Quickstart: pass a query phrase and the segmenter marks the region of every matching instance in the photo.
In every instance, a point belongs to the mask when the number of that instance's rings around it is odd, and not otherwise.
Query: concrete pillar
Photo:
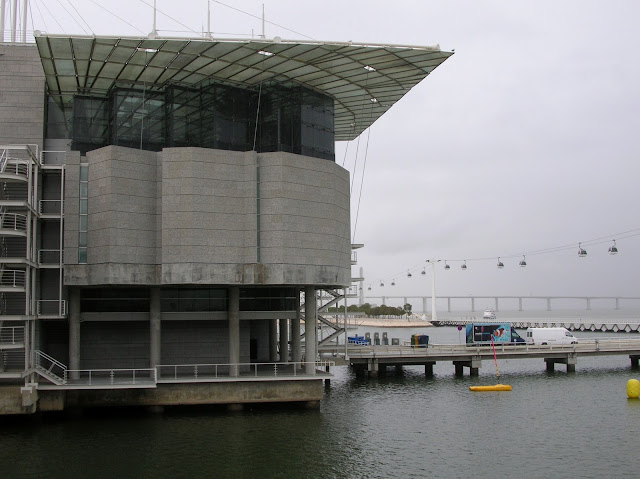
[[[161,363],[161,317],[160,294],[160,287],[152,287],[150,291],[150,367],[154,368]]]
[[[274,363],[278,361],[278,334],[277,319],[269,319],[269,362]]]
[[[640,356],[635,355],[631,355],[629,356],[631,363],[631,368],[634,369],[638,369],[640,366]]]
[[[368,377],[373,378],[377,378],[379,370],[378,365],[378,361],[376,358],[372,358],[367,360],[367,367]]]
[[[546,364],[546,371],[549,372],[553,372],[554,370],[555,361],[553,359],[545,358],[544,360]]]
[[[433,377],[433,368],[435,363],[433,362],[427,362],[429,363],[425,363],[425,377],[429,378]]]
[[[240,362],[240,335],[239,312],[239,287],[235,286],[230,286],[228,293],[228,319],[229,341],[229,364],[236,365]],[[237,377],[239,373],[237,366],[232,366],[229,372],[230,376]]]
[[[317,308],[315,292],[316,292],[314,286],[306,286],[305,290],[305,370],[306,374],[315,375],[315,363],[317,355]]]
[[[428,310],[427,309],[427,298],[425,297],[423,297],[423,312],[425,315]]]
[[[300,327],[301,316],[300,305],[300,294],[299,290],[296,294],[296,318],[290,321],[291,325],[291,353],[293,362],[301,362],[301,350]]]
[[[76,371],[80,369],[80,345],[81,339],[80,316],[81,309],[80,306],[80,289],[75,287],[70,289],[69,294],[69,369]],[[79,379],[79,372],[72,372],[70,375],[70,379]]]
[[[455,373],[456,374],[454,375],[459,377],[463,376],[463,364],[459,362],[454,362]]]
[[[279,319],[279,332],[280,338],[279,348],[280,352],[279,361],[286,363],[289,361],[289,348],[288,344],[289,340],[289,321],[286,319]]]

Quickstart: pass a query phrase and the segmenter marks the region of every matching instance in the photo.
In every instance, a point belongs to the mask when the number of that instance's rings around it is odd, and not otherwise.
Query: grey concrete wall
[[[0,144],[37,144],[40,149],[43,145],[44,119],[44,95],[45,79],[39,55],[35,44],[14,44],[0,43]]]
[[[236,283],[235,272],[238,265],[256,262],[256,162],[255,153],[248,153],[197,148],[170,148],[163,150],[162,181],[162,281],[167,284],[186,283]],[[234,276],[230,281],[228,275]]]
[[[88,264],[114,263],[127,264],[155,264],[156,256],[156,197],[157,193],[156,174],[157,155],[153,152],[111,146],[88,152],[86,157],[89,161],[88,236]]]
[[[128,322],[82,322],[80,336],[80,369],[121,368],[149,368],[149,323],[136,321]]]
[[[228,362],[228,327],[227,322],[192,321],[168,322],[162,321],[162,330],[161,363],[166,365],[179,364],[224,364]],[[249,362],[249,329],[248,324],[241,322],[240,327],[240,362]]]
[[[324,393],[323,383],[321,379],[314,380],[270,381],[209,383],[173,384],[159,384],[157,388],[149,389],[107,390],[79,390],[62,392],[58,391],[39,391],[40,398],[38,405],[39,411],[60,411],[67,407],[76,406],[87,407],[122,406],[151,406],[225,404],[309,402],[309,406],[318,407]]]
[[[350,284],[350,213],[349,172],[333,162],[281,152],[260,154],[261,178],[261,254],[263,263],[270,265],[270,281],[277,284]]]
[[[112,146],[89,152],[89,210],[88,265],[77,265],[77,185],[70,184],[65,197],[69,222],[65,229],[65,249],[65,283],[71,285],[112,284],[219,284],[344,286],[350,284],[350,244],[349,173],[334,162],[285,153],[238,152],[197,148],[169,148],[157,153]],[[72,159],[66,176],[77,179],[78,171]]]

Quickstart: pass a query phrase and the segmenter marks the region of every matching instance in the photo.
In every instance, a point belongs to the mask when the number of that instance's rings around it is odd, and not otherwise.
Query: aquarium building
[[[351,284],[350,181],[348,172],[335,162],[334,142],[354,139],[451,55],[434,47],[288,41],[279,39],[227,40],[208,38],[109,37],[48,35],[35,32],[35,43],[0,42],[0,414],[21,414],[78,407],[133,405],[225,404],[238,405],[257,402],[296,402],[315,405],[321,398],[329,364],[318,361],[318,336],[323,308],[344,298]]]

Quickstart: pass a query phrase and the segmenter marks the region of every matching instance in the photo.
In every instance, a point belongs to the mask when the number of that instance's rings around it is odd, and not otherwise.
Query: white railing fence
[[[61,200],[39,200],[39,214],[44,215],[48,214],[49,215],[61,215],[61,207],[62,203]]]
[[[38,300],[37,305],[37,313],[39,316],[44,315],[59,315],[63,316],[66,315],[66,300],[59,300],[55,299],[53,300]]]
[[[7,230],[11,230],[20,231],[26,232],[28,219],[26,215],[19,214],[15,213],[3,213],[0,218],[0,228]]]
[[[25,286],[26,278],[26,271],[22,270],[11,270],[5,269],[0,271],[0,286],[5,287],[10,287],[21,288]]]
[[[62,250],[58,249],[42,249],[38,251],[38,261],[40,265],[59,265],[61,261]]]
[[[149,384],[150,382],[154,384],[157,382],[157,370],[154,368],[136,368],[132,369],[102,369],[80,370],[66,370],[64,378],[67,385],[102,386],[119,386]]]
[[[304,376],[307,364],[314,364],[316,370],[329,371],[336,364],[331,361],[317,361],[315,362],[239,363],[197,364],[157,365],[158,380],[179,380],[183,381],[198,380],[204,381],[215,379],[242,377],[266,378],[271,377],[291,377]]]
[[[24,333],[25,329],[24,326],[4,326],[0,328],[0,344],[13,344],[24,343]]]

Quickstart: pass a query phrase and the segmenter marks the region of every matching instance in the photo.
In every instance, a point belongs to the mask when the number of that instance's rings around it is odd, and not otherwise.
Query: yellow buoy
[[[630,379],[627,383],[627,392],[628,398],[633,399],[638,399],[640,396],[640,382],[636,379]]]
[[[470,386],[469,388],[470,390],[475,392],[492,391],[511,391],[512,389],[513,388],[509,385],[498,384],[494,385],[484,386]]]

